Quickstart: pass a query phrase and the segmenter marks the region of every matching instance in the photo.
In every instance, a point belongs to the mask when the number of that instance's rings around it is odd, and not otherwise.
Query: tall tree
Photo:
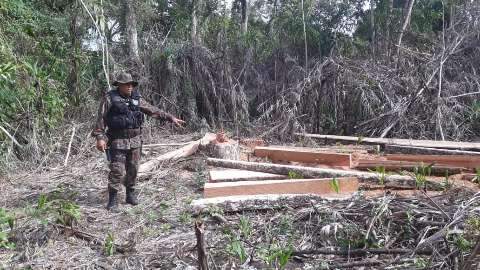
[[[126,36],[125,34],[127,49],[127,53],[130,59],[136,62],[140,62],[139,49],[138,43],[137,22],[135,13],[134,4],[133,0],[123,0],[124,5],[125,9],[125,24]]]
[[[403,36],[410,22],[412,12],[415,1],[416,0],[410,0],[409,3],[408,8],[404,22],[398,39],[397,46],[397,60],[396,64],[397,66],[400,59],[401,44],[402,42]]]
[[[79,3],[76,1],[74,1],[71,8],[70,14],[70,23],[69,27],[71,47],[70,48],[70,70],[68,78],[68,84],[70,95],[74,100],[74,102],[77,102],[80,77],[79,66],[79,56],[81,48],[81,28],[80,30],[81,23]]]
[[[241,30],[242,34],[246,34],[248,29],[248,8],[248,1],[246,0],[240,0],[241,6],[241,13],[242,17],[241,18]]]
[[[201,4],[201,0],[192,0],[192,17],[191,36],[191,41],[193,45],[197,45],[199,42],[198,29],[198,11],[199,7]]]

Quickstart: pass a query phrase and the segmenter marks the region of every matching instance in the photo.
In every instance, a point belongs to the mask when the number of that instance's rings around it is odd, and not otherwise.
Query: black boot
[[[136,193],[134,188],[126,188],[126,203],[133,205],[138,205],[138,202]]]
[[[109,199],[108,203],[106,207],[106,209],[110,211],[118,207],[117,198],[117,190],[111,189],[109,189]]]

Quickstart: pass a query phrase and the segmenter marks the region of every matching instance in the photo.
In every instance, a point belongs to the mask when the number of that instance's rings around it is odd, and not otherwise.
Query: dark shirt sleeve
[[[97,139],[97,140],[104,139],[102,140],[107,140],[106,133],[106,122],[105,124],[106,115],[111,105],[110,99],[105,96],[102,100],[99,106],[97,117],[94,128],[91,135]]]
[[[147,115],[160,120],[166,120],[172,122],[174,118],[171,114],[165,112],[150,104],[143,99],[140,99],[140,110]]]

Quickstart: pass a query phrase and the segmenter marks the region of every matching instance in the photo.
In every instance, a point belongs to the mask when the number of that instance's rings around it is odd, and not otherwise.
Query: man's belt
[[[139,128],[135,129],[109,129],[107,132],[107,137],[110,139],[128,139],[133,138],[137,136],[141,135],[141,129]]]

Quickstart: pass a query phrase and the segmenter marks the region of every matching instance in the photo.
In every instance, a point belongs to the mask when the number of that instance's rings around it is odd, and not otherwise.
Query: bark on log
[[[407,161],[385,160],[359,160],[357,165],[353,168],[360,170],[375,170],[380,167],[385,169],[387,171],[414,171],[419,168],[429,165],[429,163],[413,162]],[[467,171],[467,168],[463,167],[439,165],[435,165],[430,168],[431,174],[435,175],[439,175],[443,176],[448,173],[448,175],[459,174],[463,171]]]
[[[150,172],[155,169],[164,162],[190,156],[196,152],[200,146],[205,146],[215,140],[215,134],[207,133],[202,139],[192,142],[185,146],[173,151],[166,153],[155,158],[141,165],[138,172],[138,177],[142,177],[146,175]]]
[[[381,174],[349,170],[343,170],[309,167],[264,163],[260,163],[240,161],[235,161],[210,158],[206,160],[208,164],[213,166],[262,172],[288,175],[290,171],[299,174],[306,178],[317,178],[350,177],[357,177],[361,182],[372,183],[379,183],[382,177]],[[415,186],[416,182],[411,176],[391,175],[385,175],[383,181],[386,184],[402,186]],[[427,189],[434,190],[443,190],[443,186],[439,183],[428,181],[426,183]]]

